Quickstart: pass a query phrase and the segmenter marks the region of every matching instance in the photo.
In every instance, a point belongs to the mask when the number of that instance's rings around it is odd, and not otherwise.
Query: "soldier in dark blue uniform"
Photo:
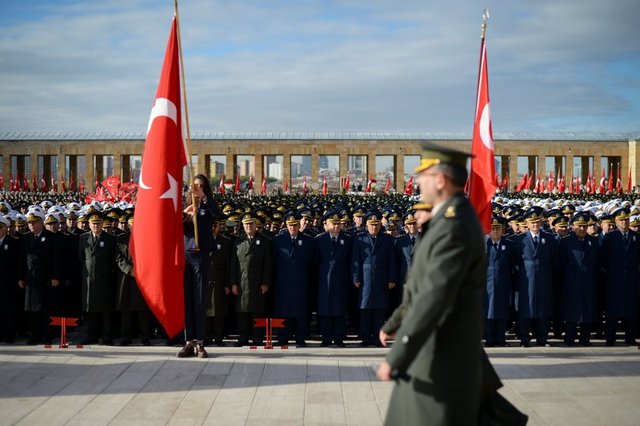
[[[381,226],[380,213],[374,211],[368,213],[365,217],[367,232],[356,237],[353,244],[352,269],[352,279],[358,291],[358,307],[360,311],[360,336],[362,340],[361,346],[365,347],[371,345],[381,346],[378,338],[378,334],[384,322],[386,311],[389,305],[389,290],[395,287],[397,279],[395,250],[393,237],[380,232]]]
[[[574,345],[577,334],[577,326],[580,325],[580,344],[586,346],[590,344],[590,333],[596,320],[597,304],[597,274],[599,267],[599,246],[597,238],[587,235],[587,228],[589,221],[589,216],[585,213],[578,213],[572,218],[573,233],[565,238],[560,240],[558,248],[559,285],[561,297],[561,310],[562,318],[565,322],[564,331],[564,343],[569,346]]]
[[[318,235],[315,239],[314,256],[317,273],[317,311],[322,339],[321,346],[327,346],[333,343],[340,347],[345,347],[344,340],[346,333],[346,321],[348,310],[348,292],[352,285],[350,284],[351,237],[340,229],[341,225],[341,216],[337,213],[328,212],[324,216],[324,220],[327,231]]]
[[[15,320],[17,299],[18,281],[16,264],[18,263],[19,245],[19,240],[9,235],[8,231],[10,224],[9,220],[0,213],[0,340],[9,343],[13,343],[15,338],[15,331],[16,327]]]
[[[415,215],[415,211],[410,210],[402,218],[404,225],[404,233],[396,238],[395,244],[398,267],[398,285],[390,291],[390,300],[388,313],[387,317],[399,306],[402,301],[404,284],[406,280],[406,276],[411,262],[416,245],[420,237],[419,229]]]
[[[518,252],[515,245],[511,241],[504,237],[504,229],[508,224],[505,218],[494,216],[492,220],[491,231],[486,241],[487,259],[487,278],[484,301],[485,324],[484,337],[486,346],[507,346],[505,338],[510,307],[512,290],[515,282],[518,263]]]
[[[635,345],[638,310],[638,296],[640,281],[640,272],[638,268],[640,261],[640,238],[636,232],[629,230],[629,211],[625,208],[620,208],[613,213],[617,228],[603,238],[602,247],[602,255],[603,265],[606,276],[605,293],[606,291],[605,310],[606,317],[605,334],[606,344],[610,346],[615,345],[616,335],[617,322],[622,321],[625,333],[625,343],[629,345]]]
[[[515,238],[514,241],[521,255],[517,284],[518,296],[517,307],[520,331],[521,345],[528,346],[531,338],[529,333],[532,329],[538,346],[548,346],[547,338],[550,320],[553,314],[553,264],[555,256],[555,240],[552,234],[541,231],[540,227],[541,215],[532,209],[524,216],[529,230]]]
[[[285,328],[279,331],[278,345],[287,345],[291,335],[295,334],[297,348],[306,346],[305,338],[308,332],[307,320],[309,291],[313,260],[313,238],[300,232],[300,214],[289,212],[284,217],[288,232],[276,236],[273,241],[273,252],[275,268],[275,310],[276,316],[285,318]]]

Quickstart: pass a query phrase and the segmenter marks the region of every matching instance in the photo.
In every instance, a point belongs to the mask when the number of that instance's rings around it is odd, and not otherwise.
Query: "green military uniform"
[[[475,212],[463,194],[459,193],[445,202],[430,222],[429,229],[418,246],[408,276],[404,305],[406,310],[394,344],[386,359],[399,376],[391,398],[386,424],[475,424],[478,417],[481,384],[482,294],[486,270],[482,231]]]

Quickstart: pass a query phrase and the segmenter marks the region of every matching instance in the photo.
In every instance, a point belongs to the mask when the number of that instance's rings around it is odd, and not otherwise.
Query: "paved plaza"
[[[309,347],[284,349],[210,348],[209,359],[176,359],[175,354],[179,348],[158,345],[149,347],[112,347],[98,346],[64,349],[14,345],[0,346],[0,425],[160,425],[164,424],[181,425],[378,425],[383,421],[393,383],[378,382],[372,369],[386,353],[386,349],[339,348],[322,348],[312,341]],[[597,341],[593,347],[585,348],[488,348],[488,353],[505,385],[501,393],[529,416],[531,425],[640,425],[640,350],[630,347],[606,347]]]

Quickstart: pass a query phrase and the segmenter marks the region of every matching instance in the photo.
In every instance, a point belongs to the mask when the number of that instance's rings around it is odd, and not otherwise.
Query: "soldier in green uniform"
[[[376,374],[383,380],[396,379],[385,423],[390,425],[429,424],[477,424],[479,415],[481,394],[482,324],[483,320],[482,303],[484,281],[486,274],[483,233],[475,213],[463,192],[467,174],[465,166],[468,154],[424,143],[422,161],[416,171],[423,201],[433,205],[433,217],[430,222],[429,229],[416,249],[406,284],[406,311],[396,335],[396,341]]]

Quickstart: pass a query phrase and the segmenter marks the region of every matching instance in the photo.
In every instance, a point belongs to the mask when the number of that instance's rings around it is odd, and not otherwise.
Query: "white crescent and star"
[[[156,117],[169,117],[177,127],[177,107],[171,100],[164,98],[156,98],[150,116],[147,131],[147,136],[151,128]],[[141,167],[139,179],[139,188],[146,190],[151,189],[151,187],[145,184],[143,180],[143,171]],[[161,198],[171,198],[169,197],[164,197],[173,190],[171,186],[172,181],[177,183],[171,175],[167,174],[169,180],[170,186],[169,190],[162,195]],[[176,198],[174,201],[174,206],[177,206],[177,191],[176,193]]]
[[[487,102],[484,107],[482,111],[480,122],[479,130],[481,139],[483,143],[488,149],[493,150],[493,142],[491,132],[491,116],[490,111],[489,102]]]

